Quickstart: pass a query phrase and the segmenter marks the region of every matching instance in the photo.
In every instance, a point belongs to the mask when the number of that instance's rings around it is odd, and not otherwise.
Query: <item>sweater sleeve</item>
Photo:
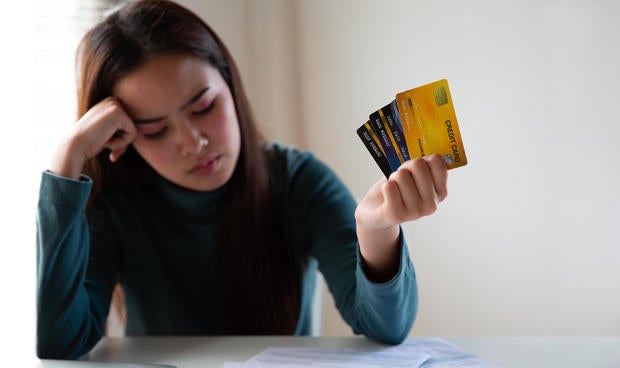
[[[118,259],[113,246],[109,244],[109,250],[94,254],[90,250],[90,233],[86,218],[85,208],[92,185],[91,179],[83,175],[79,181],[58,176],[44,171],[41,182],[36,221],[37,225],[37,355],[42,358],[76,359],[90,350],[101,338],[108,311],[115,279],[113,268],[108,266]]]
[[[417,287],[415,274],[401,228],[400,239],[400,266],[398,272],[390,281],[383,283],[376,283],[369,280],[364,272],[357,240],[354,213],[356,204],[351,194],[338,177],[324,164],[307,152],[299,155],[289,167],[291,208],[290,212],[295,214],[294,229],[302,238],[298,240],[305,244],[310,253],[318,262],[319,269],[323,274],[338,310],[343,318],[356,334],[362,334],[379,342],[397,344],[406,339],[412,327],[417,311]]]

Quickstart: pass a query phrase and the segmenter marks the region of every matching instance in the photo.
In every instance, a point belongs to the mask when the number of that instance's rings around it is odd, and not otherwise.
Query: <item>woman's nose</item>
[[[186,157],[188,156],[200,154],[206,147],[208,145],[209,141],[196,126],[189,121],[185,121],[180,124],[180,146],[181,154]]]

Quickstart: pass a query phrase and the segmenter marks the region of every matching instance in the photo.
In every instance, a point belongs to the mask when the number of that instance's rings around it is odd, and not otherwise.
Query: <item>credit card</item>
[[[449,169],[467,165],[467,160],[451,96],[446,78],[406,91],[396,94],[396,100],[409,153],[411,158],[420,157],[433,153],[437,153],[442,155]]]
[[[357,132],[383,173],[387,177],[404,162],[410,159],[420,157],[434,153],[442,155],[449,170],[468,164],[447,80],[443,79],[413,89],[398,93],[395,100],[371,114],[368,121],[359,128]]]
[[[380,145],[379,139],[374,133],[371,127],[369,122],[367,122],[357,129],[357,133],[360,138],[366,147],[384,175],[388,178],[392,171],[389,164],[387,159]]]
[[[370,114],[369,121],[370,126],[377,137],[390,167],[391,171],[396,171],[403,161],[394,145],[393,138],[389,129],[384,122],[385,119],[380,115],[380,110]]]
[[[388,127],[391,139],[393,144],[397,149],[401,163],[409,160],[410,157],[403,131],[402,124],[395,100],[393,101],[379,110],[379,115],[381,116],[383,124]]]

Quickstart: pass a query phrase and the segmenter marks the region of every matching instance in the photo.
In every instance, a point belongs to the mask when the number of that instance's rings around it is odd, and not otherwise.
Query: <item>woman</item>
[[[334,173],[310,153],[265,141],[257,130],[234,61],[216,34],[198,16],[171,1],[147,0],[131,3],[114,11],[85,35],[78,49],[78,121],[43,174],[37,216],[38,242],[37,351],[40,358],[77,358],[86,353],[101,339],[115,284],[121,284],[127,313],[125,330],[127,335],[250,334],[309,334],[311,323],[310,307],[317,265],[323,274],[344,320],[357,332],[385,343],[399,343],[408,335],[417,311],[417,289],[414,271],[399,224],[432,213],[447,194],[447,168],[437,154],[406,162],[388,179],[377,182],[358,205]]]

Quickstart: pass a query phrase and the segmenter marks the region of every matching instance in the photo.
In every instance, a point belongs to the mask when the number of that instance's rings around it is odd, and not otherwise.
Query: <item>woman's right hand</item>
[[[136,130],[133,122],[116,97],[107,97],[88,110],[73,127],[58,149],[51,163],[50,172],[62,176],[75,179],[79,179],[85,161],[97,155],[105,148],[110,150],[109,159],[115,163],[125,152],[128,146],[134,139],[136,135]]]

